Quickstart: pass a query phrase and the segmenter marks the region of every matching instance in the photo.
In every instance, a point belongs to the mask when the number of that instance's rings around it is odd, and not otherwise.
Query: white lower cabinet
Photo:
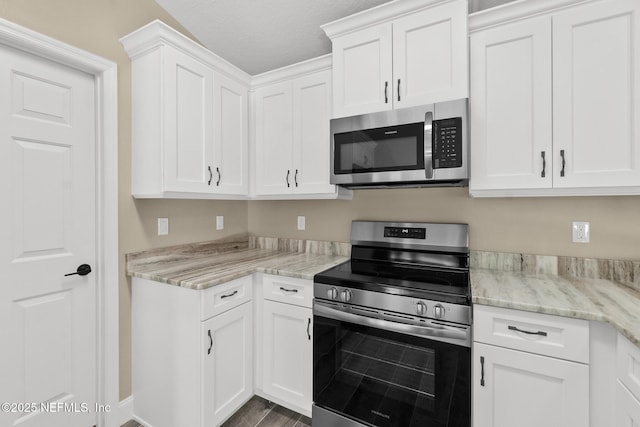
[[[262,388],[265,396],[284,406],[308,416],[311,416],[312,394],[312,343],[313,319],[311,306],[312,298],[312,282],[308,280],[296,279],[264,275],[264,285],[262,347]]]
[[[640,427],[640,348],[619,333],[617,335],[617,354],[616,371],[617,375],[616,388],[616,427]]]
[[[472,387],[473,403],[473,423],[475,427],[582,427],[589,426],[589,325],[587,321],[500,308],[474,305],[473,379]]]
[[[155,427],[197,426],[204,427],[217,427],[244,404],[253,394],[253,331],[252,276],[248,276],[203,290],[193,290],[137,278],[132,279],[132,368],[133,412],[136,419],[145,425]]]
[[[589,402],[589,369],[586,365],[475,342],[473,419],[475,427],[542,427],[581,427],[588,426],[589,420],[588,406]]]
[[[640,403],[622,383],[618,382],[616,386],[616,407],[615,426],[620,427],[640,427]]]
[[[232,414],[253,395],[252,380],[252,303],[248,302],[203,322],[201,334],[203,341],[202,354],[203,416],[204,425],[217,426]]]

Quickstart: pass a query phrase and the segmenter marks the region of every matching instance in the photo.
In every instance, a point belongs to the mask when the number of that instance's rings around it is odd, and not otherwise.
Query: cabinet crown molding
[[[159,20],[155,20],[121,38],[120,41],[128,55],[132,59],[153,49],[167,45],[169,45],[186,53],[192,56],[196,59],[214,68],[218,71],[239,82],[249,86],[251,80],[251,76],[198,43]]]
[[[253,76],[251,80],[251,89],[254,90],[259,87],[303,76],[308,74],[326,70],[331,70],[332,64],[332,54],[327,54],[322,56],[321,56],[266,72]]]
[[[323,25],[321,27],[329,38],[333,38],[339,36],[355,31],[360,30],[371,25],[380,24],[417,11],[423,9],[447,2],[449,0],[395,0],[360,12]]]
[[[573,6],[577,4],[593,2],[595,0],[519,0],[477,12],[469,15],[469,32],[477,31],[489,27],[523,19],[538,15],[543,14]]]

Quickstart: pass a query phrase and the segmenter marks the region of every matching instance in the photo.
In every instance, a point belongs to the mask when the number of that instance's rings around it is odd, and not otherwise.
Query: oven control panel
[[[384,227],[384,237],[414,239],[425,239],[426,235],[426,228],[406,227]]]
[[[314,298],[321,300],[327,300],[347,306],[358,306],[353,309],[364,310],[368,308],[388,311],[389,315],[402,314],[419,317],[470,325],[471,319],[471,306],[460,304],[453,304],[439,301],[425,300],[406,296],[390,294],[352,288],[336,286],[314,282]]]

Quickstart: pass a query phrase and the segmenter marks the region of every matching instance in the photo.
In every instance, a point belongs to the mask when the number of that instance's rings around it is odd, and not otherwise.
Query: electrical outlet
[[[216,216],[216,230],[223,230],[224,228],[224,216]]]
[[[169,219],[167,218],[159,218],[157,219],[158,231],[158,236],[167,235],[169,234]]]
[[[297,219],[297,229],[300,230],[305,230],[306,225],[306,221],[305,216],[298,216]]]
[[[572,241],[575,243],[590,243],[590,222],[572,222]]]

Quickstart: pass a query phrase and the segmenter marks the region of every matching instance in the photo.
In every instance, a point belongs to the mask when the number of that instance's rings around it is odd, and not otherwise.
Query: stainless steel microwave
[[[336,119],[331,120],[331,183],[351,188],[362,188],[408,186],[462,186],[468,184],[469,170],[468,159],[467,98],[428,105]]]

